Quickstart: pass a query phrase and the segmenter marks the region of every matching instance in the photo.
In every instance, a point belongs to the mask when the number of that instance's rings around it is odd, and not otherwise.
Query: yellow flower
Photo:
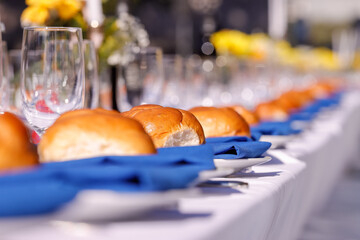
[[[80,11],[82,7],[82,4],[80,0],[26,0],[26,4],[31,7],[41,7],[46,8],[50,10],[56,10],[60,19],[64,20],[68,20],[70,19]]]
[[[250,36],[250,47],[249,52],[253,59],[254,58],[256,60],[264,60],[269,55],[271,42],[269,38],[266,34],[262,33],[256,33],[251,35]]]
[[[58,8],[57,7],[61,1],[62,0],[26,0],[26,4],[29,6],[38,6],[45,7],[50,9],[54,8]]]
[[[230,53],[237,56],[242,56],[248,54],[250,42],[250,39],[248,35],[239,31],[233,30],[221,30],[221,31],[214,33],[210,38],[210,40],[213,44],[217,52],[221,54],[228,54]]]
[[[315,48],[312,52],[314,58],[316,59],[317,67],[323,69],[330,70],[334,70],[339,69],[340,65],[338,57],[334,52],[327,48],[319,47],[320,48]]]
[[[23,24],[24,25],[44,25],[50,15],[48,9],[44,7],[40,6],[28,6],[23,12],[21,16],[21,21]]]
[[[80,11],[82,7],[80,0],[62,0],[56,8],[58,12],[60,18],[64,20],[68,20],[70,19]]]
[[[291,47],[290,43],[284,40],[280,40],[280,41],[275,42],[274,48],[274,52],[275,60],[276,60],[280,63],[286,65],[293,65],[296,63],[297,59],[296,51]]]

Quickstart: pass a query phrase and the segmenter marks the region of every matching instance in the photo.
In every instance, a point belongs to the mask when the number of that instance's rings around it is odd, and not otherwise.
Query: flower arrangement
[[[84,19],[83,15],[81,11],[84,5],[84,2],[79,0],[26,0],[26,3],[28,6],[23,12],[21,16],[21,22],[23,26],[68,26],[79,27],[83,29],[84,32],[87,28],[87,25]]]
[[[258,33],[249,35],[245,33],[235,30],[229,30],[225,29],[215,33],[211,35],[210,40],[214,46],[218,54],[229,54],[237,56],[242,57],[246,56],[256,60],[263,60],[267,58],[271,41],[269,37],[262,33]]]
[[[120,3],[117,12],[115,11],[118,1],[114,0],[102,0],[103,9],[105,10],[105,17],[102,29],[103,35],[102,42],[98,49],[99,58],[100,62],[100,66],[124,64],[129,56],[129,49],[132,47],[145,47],[149,45],[149,38],[147,33],[143,26],[138,19],[128,13],[126,5]],[[85,2],[81,0],[26,0],[27,7],[23,12],[21,16],[21,22],[23,26],[54,26],[79,27],[83,30],[84,38],[88,37],[89,30],[89,26],[84,16],[84,12]],[[112,11],[107,17],[106,11]]]
[[[103,43],[99,49],[99,53],[100,59],[106,59],[106,64],[111,65],[126,64],[132,47],[145,47],[149,45],[150,41],[147,33],[143,26],[137,18],[133,16],[128,13],[126,5],[120,5],[118,9],[118,17],[109,17],[105,19],[104,26],[104,36]]]
[[[225,29],[214,33],[211,35],[210,39],[216,50],[217,54],[224,55],[232,55],[241,58],[245,58],[258,61],[266,61],[270,60],[285,65],[289,65],[303,70],[306,69],[313,69],[336,70],[340,68],[340,63],[337,54],[331,50],[327,48],[295,47],[292,47],[289,42],[283,40],[279,41],[273,40],[264,33],[247,34],[236,30],[229,30]]]

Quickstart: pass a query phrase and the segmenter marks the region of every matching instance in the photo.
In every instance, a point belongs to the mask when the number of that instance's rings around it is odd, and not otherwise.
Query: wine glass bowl
[[[148,103],[155,104],[160,104],[163,92],[164,81],[163,58],[162,49],[155,47],[145,47],[147,48],[138,49],[138,51],[133,51],[129,56],[128,61],[125,65],[120,65],[118,69],[119,75],[117,86],[117,103],[120,107],[121,111],[126,111],[137,105]]]
[[[75,109],[83,108],[84,104],[84,64],[82,46],[82,36],[81,29],[77,28],[53,27],[32,27],[24,29],[22,48],[21,81],[22,108],[24,116],[32,128],[40,135],[53,123],[60,114]]]
[[[0,70],[1,75],[0,80],[0,90],[1,94],[0,95],[0,101],[1,111],[8,111],[9,109],[9,102],[10,98],[9,93],[9,84],[10,78],[12,78],[10,69],[9,65],[9,61],[6,42],[2,41],[1,44],[1,55],[0,53],[1,59],[0,58],[1,68],[1,72]]]

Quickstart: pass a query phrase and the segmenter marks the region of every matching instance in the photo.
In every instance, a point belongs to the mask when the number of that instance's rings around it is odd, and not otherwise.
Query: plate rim
[[[110,190],[94,189],[81,191],[78,196],[71,201],[56,212],[54,216],[58,219],[68,221],[84,221],[116,219],[125,219],[144,215],[151,211],[177,205],[181,198],[189,196],[196,195],[197,193],[196,189],[190,188],[186,188],[182,189],[173,189],[165,191],[153,192],[118,192]],[[99,200],[102,202],[98,202],[97,194],[101,194],[104,193],[105,198]],[[88,212],[87,210],[95,207],[102,210],[101,211]],[[140,201],[131,201],[131,199],[135,199]],[[104,205],[107,205],[105,212],[104,209]],[[92,199],[88,199],[91,195]],[[79,206],[83,208],[79,210]]]
[[[215,163],[216,168],[221,169],[233,169],[237,171],[243,169],[248,168],[254,166],[260,165],[264,163],[268,162],[272,160],[272,157],[267,155],[262,157],[256,158],[248,158],[230,159],[214,159],[214,165]],[[244,167],[240,167],[232,166],[234,167],[229,166],[225,167],[218,167],[216,163],[215,162],[216,161],[221,163],[222,162],[228,164],[232,163],[236,163],[244,161],[252,161],[254,160],[258,161],[257,162],[248,166]],[[264,161],[261,161],[262,160]],[[259,161],[261,162],[258,162]]]

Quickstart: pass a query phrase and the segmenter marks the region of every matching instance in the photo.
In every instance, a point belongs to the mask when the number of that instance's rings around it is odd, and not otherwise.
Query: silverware
[[[248,188],[249,186],[249,184],[245,182],[241,181],[223,180],[207,180],[209,181],[202,182],[198,184],[197,183],[197,187],[214,187],[231,188]]]

